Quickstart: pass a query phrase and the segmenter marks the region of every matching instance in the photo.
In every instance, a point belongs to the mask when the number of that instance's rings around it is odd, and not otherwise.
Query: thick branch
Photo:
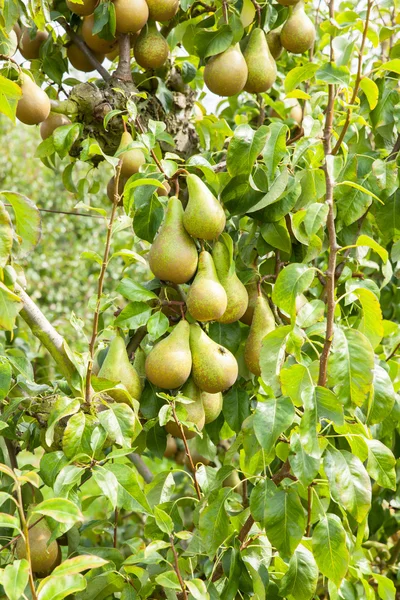
[[[124,81],[132,82],[132,76],[130,66],[130,38],[129,34],[121,34],[118,41],[119,45],[119,60],[117,68],[114,73],[114,77]]]

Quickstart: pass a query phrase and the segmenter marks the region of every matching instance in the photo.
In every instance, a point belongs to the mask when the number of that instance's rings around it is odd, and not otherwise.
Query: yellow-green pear
[[[151,247],[148,257],[151,270],[156,277],[163,281],[170,281],[177,284],[185,283],[192,278],[196,270],[198,262],[198,255],[196,246],[194,241],[187,232],[183,224],[183,209],[182,204],[178,198],[174,196],[169,199],[165,218],[160,230]]]
[[[204,81],[209,90],[214,93],[221,96],[232,96],[237,94],[243,90],[247,79],[248,72],[247,65],[240,48],[239,44],[235,44],[223,52],[211,58],[208,62],[204,70]]]
[[[116,39],[107,40],[101,37],[97,34],[93,34],[94,22],[94,15],[93,14],[83,18],[81,34],[85,42],[89,48],[95,52],[103,55],[113,50]]]
[[[203,391],[214,394],[226,390],[234,384],[238,375],[238,365],[236,359],[229,350],[213,341],[201,328],[197,323],[190,326],[190,345],[193,363],[192,374],[195,384]]]
[[[280,38],[283,47],[290,52],[297,54],[302,54],[311,48],[314,44],[316,35],[315,26],[304,10],[304,4],[301,0],[294,7],[290,16],[283,26]]]
[[[224,288],[227,296],[227,307],[225,311],[218,321],[222,323],[232,323],[240,319],[244,314],[248,305],[248,294],[246,288],[236,275],[235,264],[233,260],[231,261],[229,250],[223,241],[217,241],[213,248],[212,254],[219,281]]]
[[[247,308],[243,315],[240,319],[240,321],[250,326],[253,318],[254,310],[257,301],[258,295],[258,287],[256,283],[250,283],[245,286],[248,296],[248,303]]]
[[[49,137],[53,134],[54,130],[61,126],[72,124],[69,118],[62,114],[54,113],[50,113],[48,117],[41,123],[40,128],[40,134],[43,140],[47,139]]]
[[[150,352],[146,359],[145,366],[146,376],[152,384],[164,389],[174,389],[179,387],[184,384],[190,375],[192,364],[192,357],[189,342],[190,326],[186,320],[181,320],[167,337],[158,342]]]
[[[112,339],[107,354],[98,373],[98,377],[106,379],[113,382],[120,383],[126,388],[132,398],[139,401],[142,389],[139,376],[134,367],[130,362],[124,340],[119,334]],[[117,402],[126,402],[126,394],[121,390],[115,389],[106,392]]]
[[[279,59],[283,51],[283,47],[280,38],[282,27],[272,30],[267,33],[266,37],[270,52],[272,56],[275,60]]]
[[[122,162],[121,169],[121,174],[127,178],[136,173],[138,173],[140,168],[146,161],[143,151],[139,148],[132,148],[125,151],[118,155],[118,156]],[[133,143],[133,137],[128,131],[124,131],[122,134],[119,146],[117,152],[119,152]]]
[[[38,520],[39,517],[34,517],[37,522],[29,530],[29,539],[31,558],[32,571],[39,577],[47,577],[60,562],[59,547],[57,541],[53,540],[49,545],[48,543],[51,537],[51,531],[47,524],[45,519]],[[26,544],[24,539],[21,535],[16,544],[16,555],[19,560],[27,558],[26,551]]]
[[[254,28],[251,33],[246,47],[244,52],[244,56],[248,69],[248,77],[244,88],[247,92],[254,93],[259,93],[264,92],[271,88],[276,79],[277,73],[277,69],[275,61],[271,54],[267,41],[265,32],[260,28]]]
[[[23,27],[19,44],[19,49],[23,57],[28,60],[38,59],[40,56],[40,50],[42,45],[47,39],[49,35],[47,31],[41,31],[37,30],[34,33],[31,28]]]
[[[134,56],[137,63],[144,69],[156,69],[161,67],[167,60],[169,53],[169,47],[167,41],[158,30],[154,22],[147,24],[142,30],[135,43],[134,48]]]
[[[222,410],[223,404],[223,397],[221,392],[213,394],[203,391],[201,393],[201,398],[205,414],[205,423],[207,424],[212,422],[217,419],[220,414]]]
[[[210,190],[197,175],[191,174],[187,176],[188,197],[189,196],[183,219],[184,226],[187,232],[194,237],[207,240],[212,240],[218,237],[225,227],[226,219],[223,208]]]
[[[67,57],[72,66],[76,69],[82,72],[91,72],[95,69],[92,64],[87,57],[78,46],[73,43],[67,46]],[[96,53],[93,49],[92,51],[98,62],[102,63],[105,57],[104,53]]]
[[[114,0],[115,15],[116,21],[116,30],[121,33],[135,33],[142,29],[149,17],[149,9],[146,0]]]
[[[274,317],[267,300],[264,296],[259,295],[256,302],[254,313],[250,329],[249,335],[246,341],[244,354],[245,362],[249,370],[254,374],[258,376],[261,376],[260,360],[260,356],[263,340],[267,334],[275,329],[275,324]]]
[[[178,11],[179,7],[179,0],[147,0],[149,11],[149,19],[160,22],[168,21],[172,19]]]
[[[189,404],[184,404],[187,414],[185,421],[195,424],[200,431],[204,428],[205,422],[205,415],[201,397],[201,392],[198,387],[194,384],[193,380],[189,379],[181,390],[181,394],[187,398],[193,400],[193,402]],[[183,439],[181,431],[175,421],[169,421],[166,425],[167,432],[176,437]],[[183,428],[186,439],[192,439],[197,435],[195,431],[189,430],[185,425]]]
[[[74,2],[71,0],[66,0],[66,4],[70,11],[78,15],[83,16],[87,16],[93,14],[95,9],[99,2],[99,0],[85,0],[81,3]]]
[[[194,280],[190,287],[187,297],[186,303],[190,314],[195,319],[202,322],[213,321],[219,319],[225,312],[227,305],[227,296],[225,291],[218,278],[213,259],[210,253],[203,250],[199,256],[198,269]]]
[[[27,74],[21,72],[21,86],[22,96],[19,100],[17,105],[16,114],[17,118],[22,122],[28,125],[35,125],[43,122],[49,115],[51,106],[49,97],[47,95]]]

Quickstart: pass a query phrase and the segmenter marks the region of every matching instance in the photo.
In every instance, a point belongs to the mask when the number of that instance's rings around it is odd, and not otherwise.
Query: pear
[[[179,8],[179,0],[147,0],[149,11],[149,18],[155,21],[162,22],[171,20],[175,15]]]
[[[49,97],[47,95],[27,74],[21,72],[21,86],[22,96],[18,102],[16,112],[17,118],[22,122],[28,125],[34,125],[43,122],[49,115],[51,106]]]
[[[181,391],[182,395],[192,400],[192,403],[184,405],[187,415],[185,421],[195,424],[200,431],[204,428],[205,422],[205,415],[203,405],[201,399],[201,392],[191,379],[189,379]],[[181,431],[175,421],[169,421],[166,425],[167,432],[176,437],[183,439]],[[192,439],[197,435],[195,431],[189,430],[185,425],[183,428],[186,439]]]
[[[264,92],[271,88],[276,79],[277,73],[276,63],[270,52],[265,33],[261,28],[255,28],[251,33],[246,47],[244,52],[244,56],[248,69],[248,77],[244,88],[247,92],[254,93],[259,93]]]
[[[146,23],[149,17],[149,9],[146,0],[114,0],[116,23],[116,30],[121,33],[132,33],[140,31]]]
[[[124,188],[128,178],[127,178],[122,175],[120,175],[118,186],[118,193],[120,197],[119,205],[123,205],[123,199],[122,197],[124,192]],[[113,204],[114,200],[114,183],[115,179],[113,176],[109,181],[107,185],[107,196]]]
[[[214,246],[212,253],[213,258],[219,281],[225,290],[227,297],[227,308],[221,317],[217,320],[222,323],[232,323],[240,319],[244,314],[248,305],[248,294],[246,288],[237,276],[235,269],[235,263],[230,264],[230,257],[228,248],[223,242],[219,241]]]
[[[80,48],[73,43],[71,43],[67,48],[67,57],[73,67],[78,70],[82,72],[93,72],[94,68],[92,64]],[[105,57],[104,53],[100,53],[92,51],[95,57],[99,63],[103,62]]]
[[[201,393],[201,398],[205,414],[205,423],[207,424],[212,422],[217,419],[220,414],[222,410],[223,404],[223,397],[221,392],[213,394],[203,391]]]
[[[160,230],[151,247],[148,258],[150,267],[154,275],[161,280],[179,284],[185,283],[191,279],[196,271],[198,260],[198,256],[196,246],[193,240],[189,235],[183,225],[183,209],[182,204],[177,197],[171,197],[168,202],[168,206],[165,218]]]
[[[301,0],[292,10],[292,12],[288,19],[283,26],[281,34],[281,42],[283,47],[290,52],[297,54],[302,54],[311,48],[315,42],[316,33],[314,25],[305,12],[304,8],[304,4]]]
[[[133,399],[138,400],[140,399],[142,389],[139,376],[132,364],[130,363],[124,340],[119,334],[112,339],[107,354],[98,373],[98,378],[104,378],[113,382],[121,383],[129,393]],[[126,402],[126,396],[123,391],[116,389],[106,392],[117,402]]]
[[[22,35],[22,31],[20,26],[19,23],[15,23],[13,27],[14,32],[16,33],[18,44],[19,44]]]
[[[248,303],[247,308],[243,315],[240,319],[240,321],[250,326],[253,318],[254,310],[255,306],[258,296],[258,287],[256,283],[250,283],[245,286],[248,296]]]
[[[158,30],[155,23],[151,23],[143,28],[134,45],[134,56],[137,63],[144,69],[156,69],[165,64],[169,54],[169,47],[167,41]]]
[[[121,173],[124,177],[128,178],[132,175],[139,172],[140,167],[146,162],[145,156],[140,148],[132,148],[118,155],[122,162],[121,169]],[[133,142],[133,138],[131,134],[127,131],[122,134],[119,146],[117,151],[120,151],[124,148],[129,146]]]
[[[83,0],[83,3],[79,4],[70,0],[66,0],[66,4],[70,11],[80,16],[88,16],[94,13],[94,11],[100,0]]]
[[[224,313],[227,306],[227,296],[223,287],[219,281],[212,256],[206,251],[202,251],[199,256],[198,269],[194,280],[190,287],[187,297],[186,303],[189,312],[194,319],[204,322],[218,320]]]
[[[38,59],[40,56],[40,49],[42,45],[47,39],[49,35],[47,31],[42,31],[36,30],[35,34],[31,37],[33,33],[32,29],[27,27],[23,27],[21,37],[19,43],[19,49],[23,57],[28,60]]]
[[[92,33],[94,25],[94,14],[84,17],[82,25],[81,34],[85,42],[90,49],[97,53],[105,54],[113,50],[116,39],[108,40],[102,38],[97,34]]]
[[[166,444],[166,448],[164,453],[164,457],[167,458],[174,458],[178,451],[178,447],[175,438],[170,435],[167,436]]]
[[[41,123],[40,128],[40,134],[43,140],[47,139],[49,137],[53,134],[54,130],[61,126],[72,124],[69,118],[62,114],[54,113],[50,113],[48,117]]]
[[[269,31],[266,36],[267,41],[271,55],[276,61],[280,57],[283,51],[283,48],[280,37],[282,26],[278,28],[270,31]]]
[[[254,314],[251,325],[249,335],[246,341],[244,354],[245,362],[249,370],[254,374],[258,376],[262,375],[259,362],[263,339],[264,339],[266,335],[275,329],[275,324],[274,317],[268,302],[264,296],[260,295],[257,299],[254,311]]]
[[[168,196],[171,190],[171,188],[168,182],[169,181],[163,180],[165,181],[161,182],[163,187],[161,188],[157,188],[156,192],[158,196],[164,196],[164,197]]]
[[[247,65],[240,48],[239,43],[230,47],[222,53],[212,57],[207,64],[204,70],[204,81],[209,90],[215,94],[222,96],[232,96],[237,94],[242,91],[246,83],[248,72]]]
[[[232,353],[224,347],[215,342],[202,330],[198,324],[194,324],[190,326],[190,348],[192,353],[193,367],[192,374],[195,384],[203,391],[214,394],[225,390],[234,384],[238,375],[238,365],[236,360]]]
[[[226,221],[224,209],[209,189],[198,176],[191,174],[187,176],[187,183],[189,198],[185,211],[183,221],[186,231],[194,237],[207,240],[216,239],[224,229]]]
[[[179,387],[184,384],[189,377],[192,365],[192,359],[189,342],[190,327],[187,321],[181,320],[167,337],[157,343],[146,358],[145,367],[146,376],[152,384],[164,389],[174,389]]]
[[[58,543],[54,540],[48,545],[51,535],[51,531],[44,518],[33,525],[29,530],[29,538],[31,557],[31,564],[33,572],[40,577],[47,577],[57,565],[61,563]],[[20,537],[16,544],[16,554],[18,559],[26,559],[26,546],[24,538]]]

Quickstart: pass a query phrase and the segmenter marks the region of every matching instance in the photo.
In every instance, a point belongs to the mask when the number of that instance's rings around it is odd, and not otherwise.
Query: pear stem
[[[91,339],[89,345],[89,357],[86,377],[85,396],[85,402],[89,405],[91,397],[91,380],[94,358],[95,346],[98,334],[98,328],[100,315],[101,301],[103,290],[105,276],[108,264],[111,244],[112,230],[118,206],[120,200],[120,196],[118,192],[120,176],[122,165],[121,158],[116,168],[114,180],[113,203],[111,214],[107,227],[107,233],[106,242],[101,269],[98,280],[97,297],[96,306],[93,319],[93,323]]]
[[[222,0],[222,7],[223,17],[226,24],[229,24],[228,9],[227,4],[227,0]]]
[[[256,10],[257,14],[258,23],[258,27],[261,28],[262,17],[261,8],[257,1],[255,0],[251,0]]]
[[[127,133],[127,128],[126,123],[124,118],[122,118],[122,122],[124,131],[124,133]]]
[[[174,403],[172,403],[172,411],[173,417],[181,433],[185,449],[193,475],[194,485],[198,499],[201,500],[201,493],[199,485],[196,476],[196,468],[193,461],[187,441],[183,427],[177,416]]]

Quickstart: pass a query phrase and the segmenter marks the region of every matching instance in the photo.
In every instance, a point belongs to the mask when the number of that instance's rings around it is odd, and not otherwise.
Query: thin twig
[[[95,345],[97,340],[99,319],[100,315],[101,301],[103,290],[105,276],[108,264],[111,242],[112,230],[120,198],[118,191],[122,162],[120,160],[116,169],[114,180],[114,188],[112,212],[107,227],[107,232],[106,243],[100,272],[98,280],[98,284],[96,306],[94,314],[91,339],[89,345],[89,359],[86,377],[85,396],[85,401],[89,404],[91,396],[91,380],[94,358]]]
[[[178,560],[178,556],[174,543],[174,539],[173,535],[170,535],[170,539],[172,551],[173,551],[174,559],[174,569],[178,578],[182,590],[183,600],[187,600],[188,596],[187,597],[186,587],[180,571]]]
[[[201,491],[197,480],[196,473],[196,468],[193,461],[187,441],[183,426],[179,420],[177,416],[174,404],[172,404],[172,411],[174,420],[180,431],[184,445],[186,454],[188,458],[190,467],[193,474],[194,486],[199,500],[201,500]]]
[[[224,20],[227,25],[229,24],[228,9],[227,4],[227,0],[222,0],[222,11]]]
[[[262,19],[261,7],[256,0],[251,0],[255,8],[257,13],[257,18],[258,26],[260,29],[261,25]]]
[[[65,211],[62,211],[50,209],[46,209],[38,208],[39,212],[58,214],[74,216],[79,216],[98,219],[102,219],[105,218],[100,215],[96,215],[81,213]],[[4,203],[4,206],[12,207],[12,205],[8,203]]]

